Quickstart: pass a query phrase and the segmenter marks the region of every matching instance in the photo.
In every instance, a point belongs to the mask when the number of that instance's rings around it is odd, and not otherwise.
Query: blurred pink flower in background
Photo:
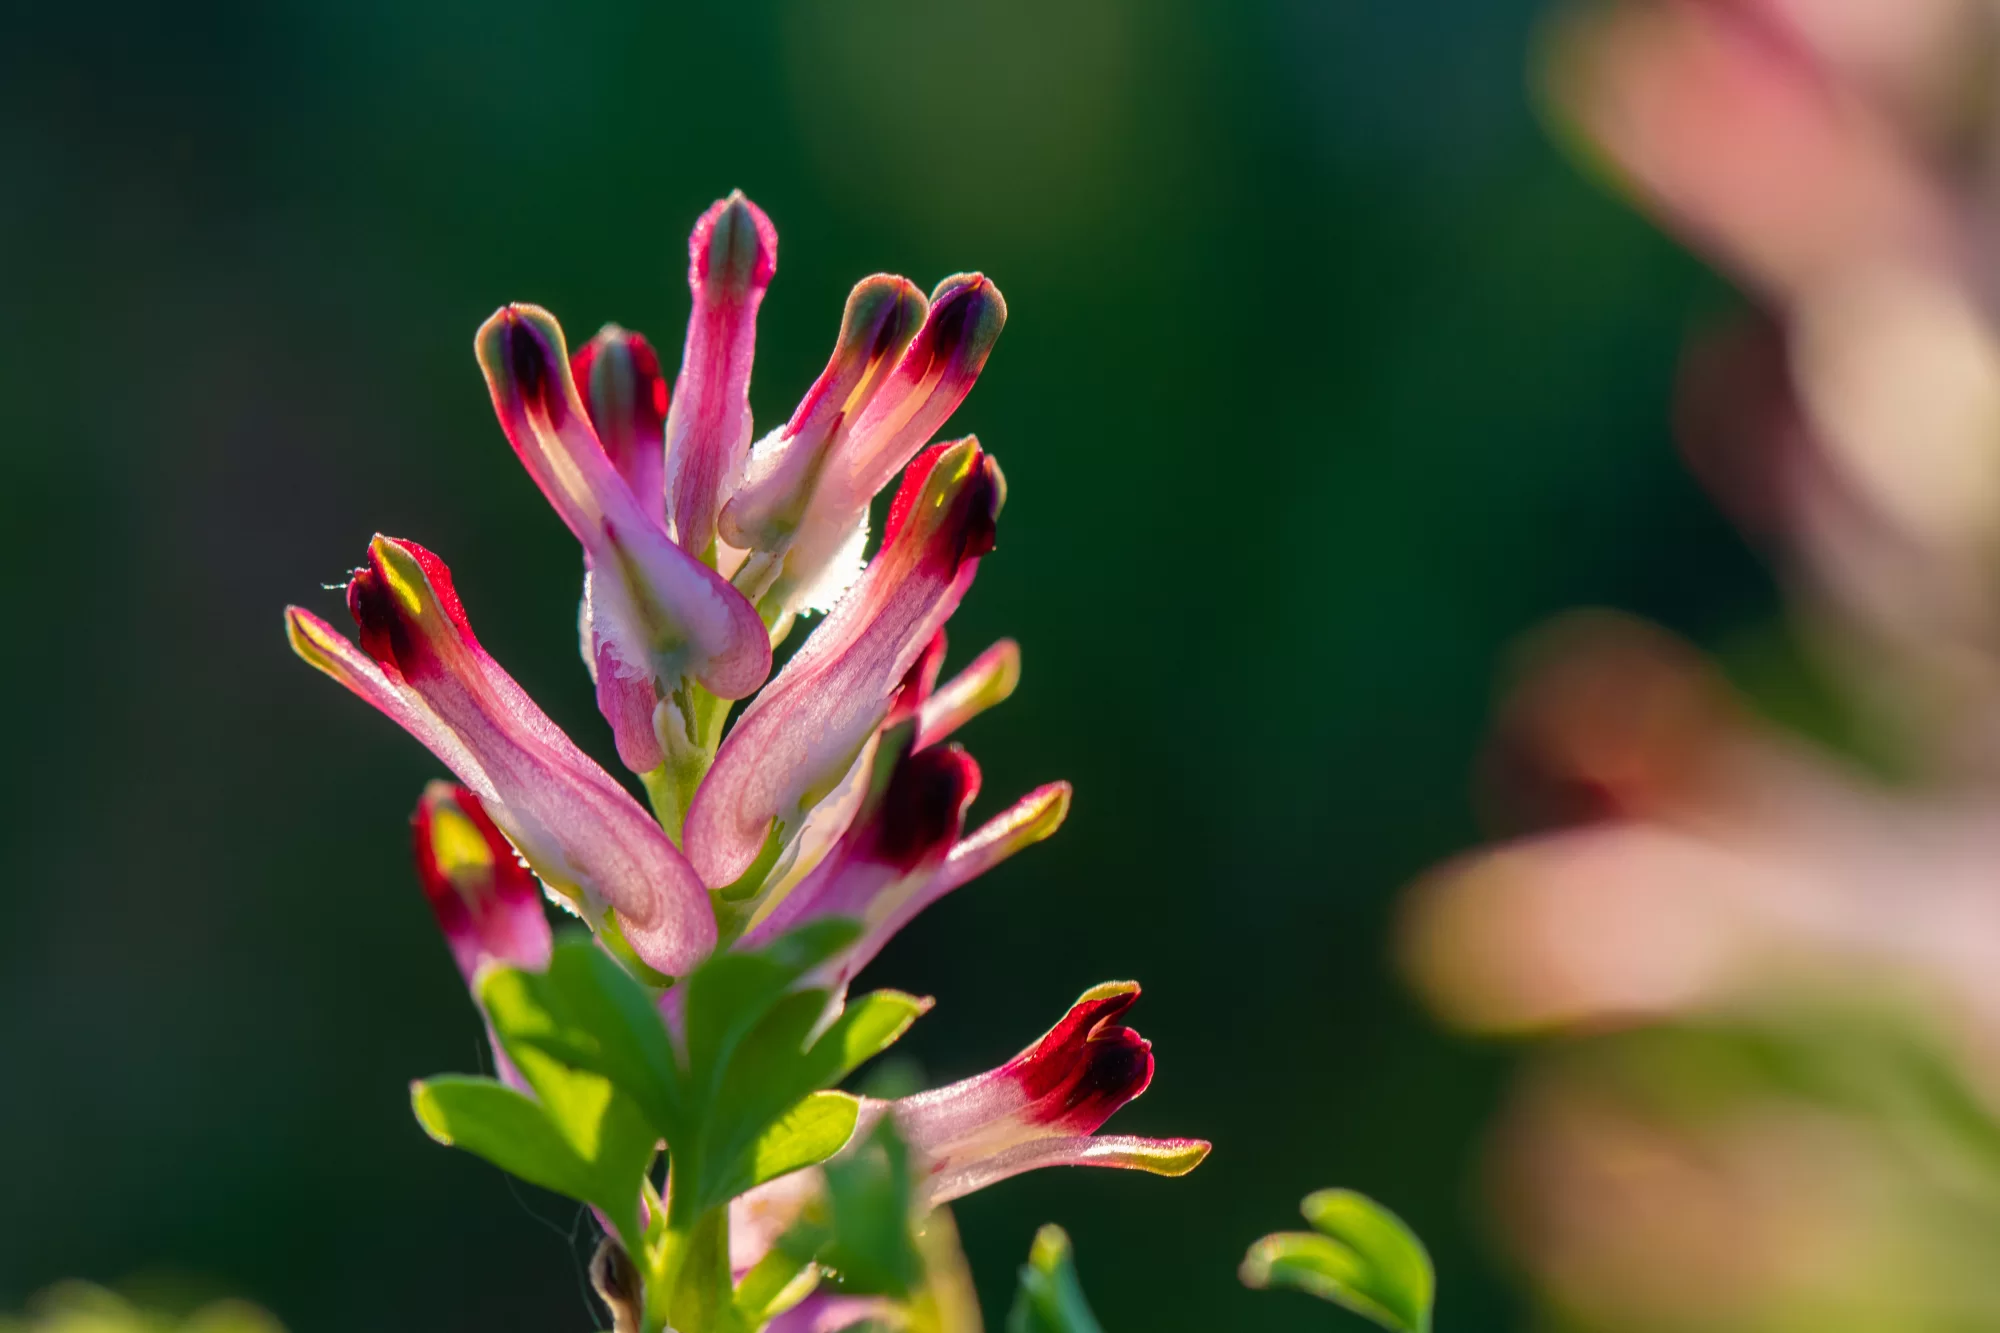
[[[1789,602],[1786,627],[1841,724],[1812,739],[1758,712],[1800,713],[1802,700],[1740,694],[1692,648],[1643,623],[1601,612],[1570,616],[1531,638],[1497,726],[1484,784],[1516,838],[1432,872],[1410,895],[1402,944],[1409,974],[1444,1018],[1471,1031],[1568,1033],[1542,1052],[1495,1139],[1494,1187],[1509,1244],[1566,1326],[1661,1330],[1990,1327],[2000,1318],[2000,1282],[1985,1259],[2000,1234],[2000,592],[2000,109],[1986,78],[2000,51],[2000,13],[1966,0],[1634,0],[1572,11],[1553,28],[1545,80],[1556,109],[1633,198],[1737,281],[1756,310],[1694,344],[1683,369],[1678,434],[1690,466],[1779,567]]]

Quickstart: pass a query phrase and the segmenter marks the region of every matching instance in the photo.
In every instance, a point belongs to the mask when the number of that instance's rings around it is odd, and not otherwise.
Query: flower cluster
[[[850,295],[832,356],[788,422],[754,443],[748,397],[758,309],[776,268],[777,233],[740,192],[710,207],[690,236],[688,278],[694,305],[672,390],[649,343],[612,325],[572,354],[554,317],[533,305],[503,306],[477,332],[476,353],[507,441],[584,551],[581,650],[620,760],[645,790],[651,810],[562,733],[479,643],[445,561],[412,541],[377,535],[345,587],[354,640],[297,606],[286,611],[293,649],[419,739],[459,780],[429,786],[413,820],[419,877],[453,954],[495,1032],[499,1088],[420,1085],[419,1112],[433,1132],[591,1203],[627,1252],[600,1266],[600,1289],[649,1327],[728,1326],[690,1277],[712,1251],[731,1255],[720,1282],[747,1283],[824,1188],[813,1166],[891,1122],[918,1162],[919,1206],[934,1206],[1034,1166],[1096,1163],[1181,1175],[1205,1156],[1207,1143],[1093,1135],[1153,1074],[1149,1044],[1118,1021],[1139,991],[1123,982],[1091,989],[1052,1031],[1000,1069],[892,1103],[814,1092],[893,1039],[928,1003],[884,991],[850,1004],[849,984],[890,937],[928,905],[1061,825],[1071,793],[1052,782],[968,831],[980,769],[952,735],[1015,688],[1019,649],[1003,640],[941,684],[947,622],[991,549],[1007,488],[996,460],[973,438],[930,443],[978,377],[1007,316],[999,290],[981,274],[950,276],[927,297],[900,276],[865,278]],[[569,1020],[562,1005],[621,1004],[628,984],[645,997],[657,1031],[627,1034],[651,1065],[616,1062],[610,1020]],[[756,1118],[729,1099],[743,1040],[786,1031],[754,1078],[790,1092]],[[552,941],[542,893],[588,924],[611,981]],[[630,1120],[646,1178],[617,1174],[607,1148]],[[801,615],[826,615],[774,677],[771,656]],[[900,475],[877,550],[866,562],[871,502]],[[754,1326],[786,1306],[737,1293],[732,1319]],[[773,977],[806,1008],[793,1011],[744,977]],[[575,1129],[589,1079],[603,1080],[585,1133]],[[696,1180],[744,1186],[714,1206]],[[668,1183],[655,1192],[650,1161],[665,1142]],[[757,1144],[732,1158],[715,1146],[741,1133]],[[801,1128],[823,1112],[838,1134]]]

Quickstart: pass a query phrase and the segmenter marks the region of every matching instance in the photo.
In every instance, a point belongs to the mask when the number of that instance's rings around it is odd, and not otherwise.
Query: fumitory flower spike
[[[413,848],[420,884],[463,977],[470,985],[481,966],[496,961],[535,970],[547,967],[553,940],[536,879],[470,789],[437,780],[428,785],[412,818]]]
[[[932,443],[981,370],[1007,315],[999,290],[978,273],[949,277],[927,298],[905,278],[875,274],[853,289],[832,358],[791,418],[754,447],[748,397],[758,308],[775,271],[776,235],[764,213],[737,192],[703,213],[688,243],[693,310],[672,392],[650,342],[613,324],[572,353],[554,316],[535,305],[506,304],[480,327],[474,345],[496,415],[517,457],[583,548],[582,651],[620,760],[644,782],[652,812],[559,730],[479,644],[444,561],[414,542],[378,535],[344,588],[355,640],[301,607],[286,611],[293,649],[422,741],[458,781],[430,783],[411,822],[419,881],[493,1039],[496,1079],[444,1077],[413,1086],[413,1107],[431,1135],[586,1204],[607,1231],[596,1283],[622,1329],[703,1333],[820,1325],[842,1313],[897,1319],[952,1288],[957,1309],[974,1310],[943,1203],[1039,1165],[1114,1165],[1177,1176],[1203,1160],[1205,1141],[1098,1135],[1100,1125],[1151,1081],[1151,1046],[1119,1020],[1139,994],[1131,982],[1095,987],[1044,1037],[1000,1068],[927,1093],[879,1101],[839,1090],[851,1071],[896,1040],[933,1002],[887,989],[851,997],[855,976],[923,908],[1062,825],[1070,786],[1049,782],[968,831],[981,770],[954,734],[1017,687],[1021,652],[1002,639],[942,683],[947,623],[992,549],[1007,483],[976,437]],[[900,1233],[922,1231],[922,1277],[867,1289],[854,1236],[773,1243],[813,1196],[846,1203],[885,1143],[910,1167],[882,1177]],[[801,612],[828,612],[774,678],[771,652]],[[862,566],[871,500],[901,472],[877,552]],[[543,891],[596,932],[553,940]]]

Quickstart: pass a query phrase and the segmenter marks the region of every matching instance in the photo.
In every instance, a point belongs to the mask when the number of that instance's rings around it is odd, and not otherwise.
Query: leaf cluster
[[[726,1206],[732,1198],[787,1173],[824,1162],[847,1144],[857,1124],[860,1100],[833,1087],[901,1036],[930,1003],[897,991],[877,991],[841,1005],[830,991],[800,983],[853,939],[858,928],[846,921],[818,921],[755,951],[726,952],[709,959],[663,1002],[680,1016],[672,1028],[662,1015],[662,1000],[586,937],[560,942],[545,973],[495,966],[479,976],[478,996],[515,1079],[444,1076],[413,1084],[415,1114],[433,1138],[473,1152],[516,1176],[594,1207],[636,1263],[654,1302],[658,1286],[674,1287],[691,1263],[709,1277],[720,1263],[726,1284]],[[653,1164],[662,1145],[669,1161],[666,1188],[653,1185]]]

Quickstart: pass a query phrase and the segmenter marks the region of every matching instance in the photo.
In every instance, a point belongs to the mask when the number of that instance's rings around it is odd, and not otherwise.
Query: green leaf
[[[896,1132],[892,1117],[884,1117],[859,1148],[825,1163],[826,1201],[779,1240],[779,1246],[798,1258],[814,1259],[837,1275],[844,1292],[906,1298],[923,1281],[925,1264],[915,1236],[913,1210],[915,1187],[908,1149]]]
[[[1243,1282],[1254,1288],[1289,1287],[1337,1304],[1399,1333],[1429,1333],[1434,1295],[1434,1273],[1429,1255],[1412,1231],[1391,1212],[1366,1197],[1349,1190],[1332,1189],[1315,1192],[1302,1202],[1302,1212],[1316,1232],[1276,1233],[1253,1243],[1239,1271]]]
[[[689,978],[686,1008],[687,1065],[697,1096],[711,1094],[740,1042],[802,977],[858,937],[858,923],[829,918],[788,933],[755,952],[717,954],[709,959]]]
[[[629,1101],[617,1095],[606,1080],[574,1074],[556,1106],[539,1103],[495,1080],[450,1075],[412,1084],[412,1104],[420,1124],[437,1142],[465,1149],[512,1174],[554,1192],[600,1207],[618,1228],[629,1249],[636,1248],[638,1233],[637,1207],[642,1179],[653,1155],[655,1137]]]
[[[1006,1333],[1103,1333],[1084,1296],[1073,1265],[1070,1239],[1061,1227],[1051,1224],[1041,1227],[1032,1244],[1028,1263],[1022,1267],[1015,1302],[1007,1320]]]
[[[571,938],[556,944],[547,972],[538,973],[505,967],[489,968],[478,980],[479,997],[505,1050],[526,1075],[535,1051],[558,1064],[602,1076],[641,1107],[663,1137],[683,1119],[684,1096],[672,1046],[652,995],[588,938]]]
[[[745,1184],[731,1191],[732,1196],[788,1173],[824,1162],[844,1147],[853,1133],[861,1104],[853,1095],[835,1091],[820,1091],[806,1097],[760,1136],[754,1147]]]

